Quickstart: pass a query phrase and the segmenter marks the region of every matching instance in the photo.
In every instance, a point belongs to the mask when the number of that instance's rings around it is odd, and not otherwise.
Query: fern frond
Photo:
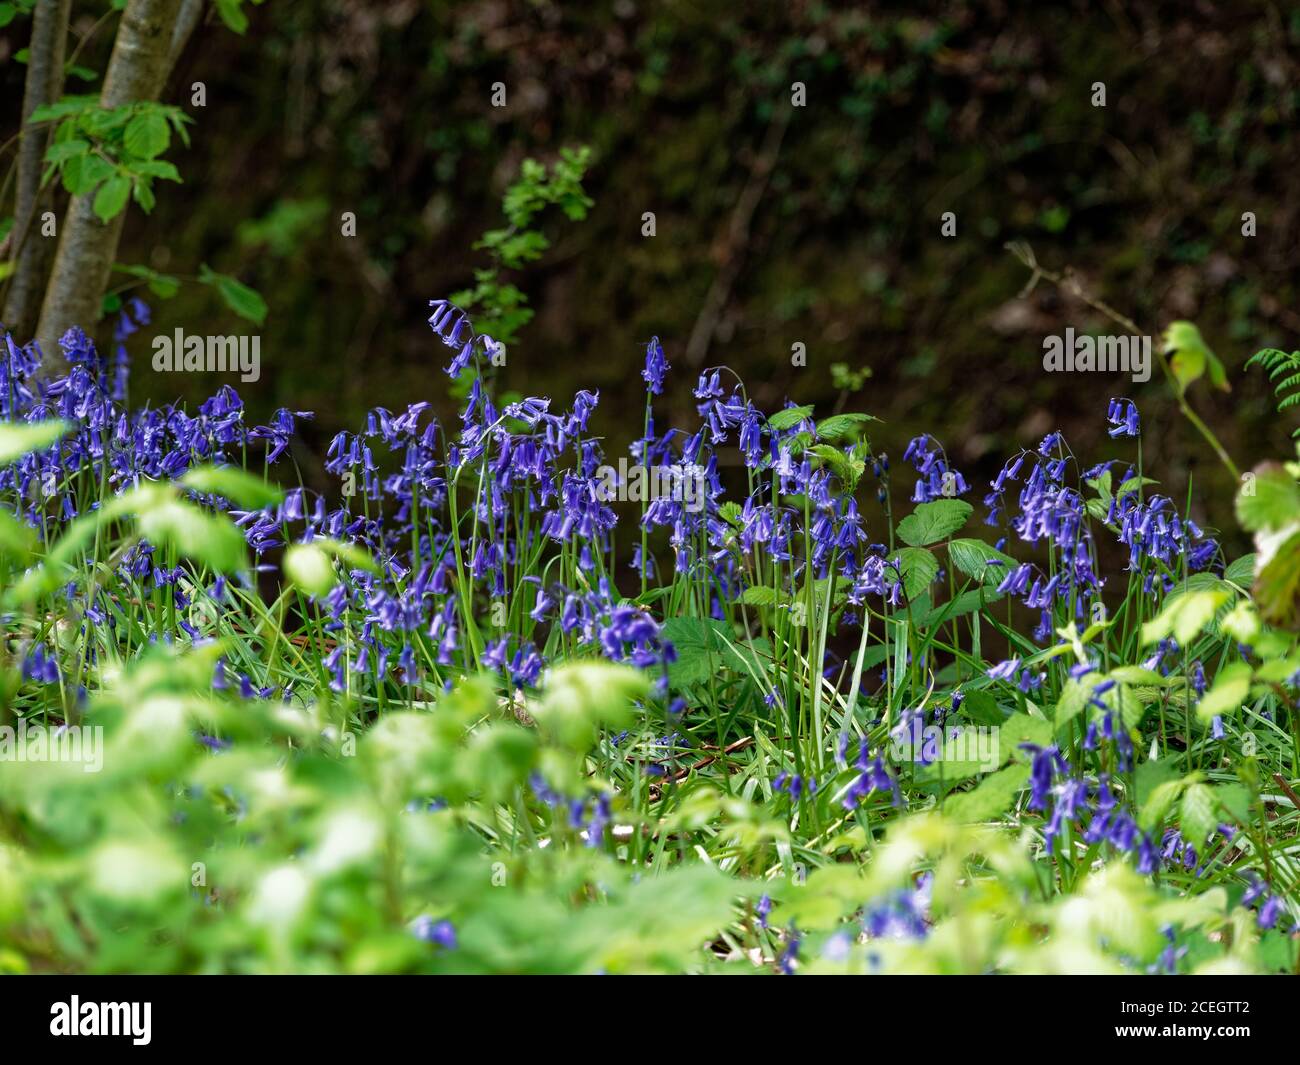
[[[1263,368],[1274,385],[1274,393],[1276,398],[1275,409],[1279,413],[1300,404],[1300,351],[1287,353],[1275,348],[1267,348],[1256,353],[1245,364],[1247,368],[1256,365]],[[1293,432],[1293,438],[1300,437],[1300,428]]]

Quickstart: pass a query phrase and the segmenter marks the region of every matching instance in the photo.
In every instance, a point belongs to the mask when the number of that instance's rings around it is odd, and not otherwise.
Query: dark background
[[[1028,241],[1048,268],[1073,267],[1086,286],[1156,336],[1174,318],[1192,318],[1229,369],[1230,396],[1196,385],[1192,401],[1243,467],[1289,454],[1294,417],[1276,415],[1263,374],[1241,366],[1260,347],[1297,347],[1299,9],[1278,3],[853,4],[636,2],[267,0],[241,38],[210,17],[193,37],[164,97],[195,115],[192,148],[169,151],[186,184],[162,185],[151,217],[132,206],[119,259],[193,276],[203,261],[258,288],[271,308],[260,330],[236,319],[208,288],[191,284],[169,302],[152,301],[159,332],[261,333],[263,380],[236,387],[259,419],[279,406],[319,412],[298,454],[307,471],[334,431],[358,424],[368,407],[429,399],[450,415],[446,354],[425,325],[427,300],[468,286],[487,258],[470,247],[484,230],[501,224],[500,195],[527,155],[550,162],[562,146],[591,145],[595,157],[585,185],[596,204],[586,222],[548,221],[553,247],[540,263],[513,276],[538,314],[511,349],[501,386],[564,404],[578,387],[601,390],[594,428],[620,443],[640,428],[642,346],[657,333],[673,367],[661,412],[694,425],[690,389],[702,365],[731,365],[769,410],[788,398],[879,415],[872,442],[899,460],[907,438],[926,430],[942,440],[979,495],[1006,453],[1060,427],[1085,463],[1135,451],[1106,439],[1104,413],[1110,395],[1131,395],[1144,413],[1144,465],[1180,501],[1192,476],[1193,513],[1213,526],[1231,525],[1232,484],[1175,408],[1158,367],[1145,385],[1118,375],[1043,373],[1042,337],[1065,329],[1118,331],[1049,284],[1018,300],[1028,272],[1002,248],[1012,238]],[[150,332],[136,339],[132,399],[199,401],[223,382],[214,375],[155,375],[148,366]],[[17,130],[28,20],[17,20],[0,38],[0,70],[9,129]],[[842,398],[830,379],[834,362],[873,371],[861,391]],[[111,42],[112,21],[84,49],[80,62],[102,71]],[[73,24],[84,34],[108,5],[76,3]],[[805,82],[808,106],[788,110],[791,82]],[[207,83],[207,108],[188,107],[192,82]],[[686,357],[691,335],[708,341],[699,367]],[[340,236],[341,212],[357,213],[358,237]],[[489,106],[494,81],[508,86],[508,107]],[[957,237],[940,236],[942,212],[957,213]],[[641,237],[642,212],[656,212],[658,236]],[[1258,237],[1241,236],[1242,212],[1257,214]],[[1106,83],[1107,107],[1091,106],[1093,82]],[[807,367],[791,366],[793,343],[807,345]]]

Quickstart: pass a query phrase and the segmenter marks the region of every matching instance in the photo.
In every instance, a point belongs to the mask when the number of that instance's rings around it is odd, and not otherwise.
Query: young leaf
[[[103,182],[96,193],[93,204],[94,213],[106,224],[124,209],[132,190],[132,180],[124,174],[115,174]]]
[[[128,153],[142,160],[151,160],[166,150],[170,140],[170,132],[166,118],[154,111],[146,111],[135,116],[126,126],[123,143]]]
[[[64,420],[53,419],[26,423],[0,423],[0,465],[6,464],[28,453],[45,450],[71,431],[72,425]]]
[[[181,484],[203,494],[219,495],[252,511],[278,504],[283,498],[283,492],[278,486],[268,484],[260,478],[239,467],[228,465],[223,466],[205,465],[188,470],[180,479]]]

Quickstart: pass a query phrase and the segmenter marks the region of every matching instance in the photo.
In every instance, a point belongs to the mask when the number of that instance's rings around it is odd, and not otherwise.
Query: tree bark
[[[53,188],[41,189],[43,157],[50,138],[48,132],[28,127],[31,114],[39,107],[57,100],[63,92],[65,47],[71,0],[51,0],[37,4],[33,13],[32,32],[22,108],[23,133],[18,162],[13,247],[14,268],[4,306],[3,323],[21,344],[30,340],[37,325],[44,285],[55,249],[55,242],[41,233],[40,215],[53,205]]]
[[[182,0],[182,6],[171,37],[166,64],[169,73],[174,69],[190,38],[204,13],[205,0]]]
[[[90,333],[94,330],[121,235],[126,209],[105,224],[94,214],[92,193],[73,197],[65,217],[52,273],[43,304],[37,333],[48,367],[58,354],[57,339],[74,324]],[[108,110],[138,101],[156,100],[166,80],[171,47],[182,0],[129,0],[118,29],[101,94],[101,106]]]

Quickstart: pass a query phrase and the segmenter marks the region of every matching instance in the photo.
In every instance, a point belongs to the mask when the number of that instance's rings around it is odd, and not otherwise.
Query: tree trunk
[[[42,308],[37,334],[48,366],[58,354],[57,339],[75,324],[92,334],[97,320],[122,231],[126,209],[105,224],[93,212],[93,193],[73,197],[64,220],[56,258]],[[119,27],[101,93],[101,106],[107,109],[158,98],[168,73],[167,62],[182,0],[129,0]]]
[[[21,344],[30,340],[36,328],[44,285],[55,249],[54,241],[40,232],[40,215],[53,206],[53,189],[40,189],[44,153],[50,138],[48,132],[28,127],[31,114],[39,107],[57,100],[63,94],[65,45],[71,0],[51,0],[37,4],[33,13],[32,32],[22,108],[23,134],[18,162],[13,247],[14,268],[4,306],[3,323]]]

